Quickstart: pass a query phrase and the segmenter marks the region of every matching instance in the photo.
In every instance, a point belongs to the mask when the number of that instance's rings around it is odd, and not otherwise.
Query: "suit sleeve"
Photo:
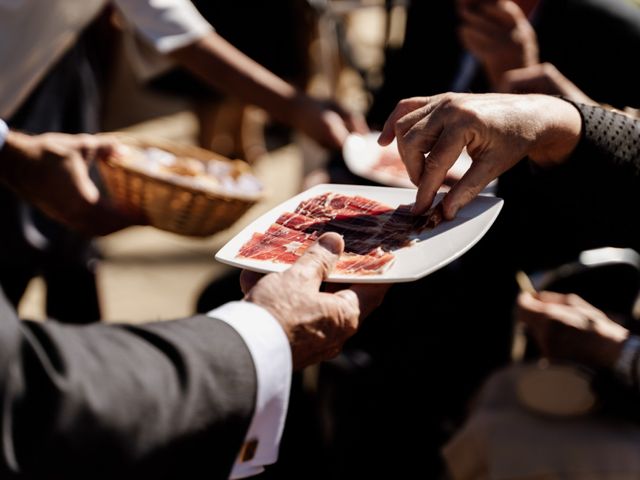
[[[9,478],[18,473],[49,478],[227,478],[252,418],[256,393],[256,375],[250,353],[238,333],[226,323],[204,316],[140,326],[93,325],[84,327],[48,323],[20,322],[4,298],[0,296],[0,392],[2,400],[2,457],[0,477]]]

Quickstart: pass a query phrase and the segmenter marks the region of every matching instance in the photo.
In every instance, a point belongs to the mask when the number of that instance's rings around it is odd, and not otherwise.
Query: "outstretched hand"
[[[118,144],[111,139],[89,135],[71,135],[54,133],[32,136],[10,131],[5,145],[0,154],[0,180],[23,199],[29,202],[49,216],[75,230],[87,235],[104,235],[138,223],[144,223],[143,219],[129,217],[115,210],[101,194],[89,175],[89,166],[92,162],[117,152]]]
[[[323,235],[289,269],[281,273],[273,273],[262,277],[252,272],[243,271],[241,278],[241,285],[245,294],[245,300],[259,305],[268,310],[281,325],[286,334],[291,346],[294,370],[337,356],[345,341],[356,332],[361,320],[381,303],[388,285],[355,285],[330,293],[320,291],[322,282],[334,267],[344,249],[344,242],[338,234],[329,233]]]
[[[418,97],[402,100],[388,118],[378,141],[382,145],[387,145],[396,137],[398,149],[412,181],[418,188],[414,210],[416,214],[424,213],[431,205],[449,170],[465,148],[473,161],[472,166],[443,199],[443,211],[446,219],[452,219],[460,209],[474,198],[491,182],[526,156],[542,166],[557,164],[567,158],[577,144],[581,129],[581,120],[577,109],[563,100],[542,95],[468,94],[447,93],[430,97]]]

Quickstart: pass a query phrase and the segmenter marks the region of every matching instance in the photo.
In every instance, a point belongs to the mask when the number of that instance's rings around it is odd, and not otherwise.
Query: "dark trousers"
[[[39,275],[43,276],[47,289],[46,307],[48,316],[69,323],[85,323],[101,319],[95,278],[96,252],[90,240],[79,235],[45,216],[22,201],[7,189],[0,189],[0,216],[2,223],[0,234],[0,284],[13,306],[17,307],[30,280]],[[59,132],[71,133],[94,132],[98,130],[98,110],[99,100],[97,79],[90,59],[89,46],[89,33],[85,33],[78,41],[56,64],[37,88],[8,122],[10,127],[30,133]]]

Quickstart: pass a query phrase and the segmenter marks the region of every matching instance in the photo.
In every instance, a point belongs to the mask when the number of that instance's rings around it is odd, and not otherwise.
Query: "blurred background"
[[[99,21],[109,29],[111,61],[105,75],[105,95],[102,130],[127,132],[205,147],[231,158],[240,158],[251,162],[268,191],[267,199],[253,208],[230,229],[206,239],[194,239],[160,231],[151,227],[134,227],[97,240],[103,260],[96,264],[100,302],[104,321],[144,321],[176,318],[192,314],[199,296],[207,285],[228,273],[229,268],[214,261],[215,252],[239,230],[260,214],[300,191],[305,174],[325,162],[327,154],[310,140],[293,134],[281,125],[273,125],[263,111],[222,96],[210,95],[204,101],[184,95],[184,88],[172,88],[181,78],[162,78],[155,84],[139,77],[127,46],[132,40],[117,28],[114,12],[106,12]],[[363,2],[285,1],[276,9],[262,8],[258,2],[233,2],[236,6],[221,5],[215,13],[214,25],[223,36],[278,74],[302,86],[316,96],[337,98],[347,108],[365,113],[371,102],[370,87],[381,81],[385,44],[402,42],[405,6],[401,3],[391,6],[382,1],[370,0]],[[22,318],[45,319],[45,285],[41,278],[34,278],[19,306]],[[278,32],[270,31],[268,20],[279,21],[283,15],[294,18]],[[253,40],[255,34],[264,40],[264,48],[256,50]],[[242,35],[232,33],[252,31],[250,36]]]

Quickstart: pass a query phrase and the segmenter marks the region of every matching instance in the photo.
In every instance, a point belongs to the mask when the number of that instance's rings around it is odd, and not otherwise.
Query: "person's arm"
[[[20,322],[3,299],[0,312],[0,392],[3,403],[1,424],[3,436],[0,476],[5,477],[11,472],[45,478],[114,478],[123,474],[138,474],[140,478],[198,478],[204,470],[213,478],[226,478],[242,443],[254,409],[257,384],[251,354],[239,334],[227,323],[204,316],[140,326],[93,325],[88,327],[65,326],[52,321],[44,323]]]
[[[208,316],[224,321],[234,328],[246,344],[251,354],[257,377],[257,389],[255,397],[255,410],[231,473],[231,478],[242,478],[255,475],[262,472],[265,466],[275,463],[278,457],[279,446],[287,411],[292,369],[292,356],[287,337],[283,329],[278,322],[267,310],[249,302],[244,301],[228,303],[208,313]]]
[[[515,319],[524,323],[540,348],[543,356],[549,359],[574,361],[593,368],[614,370],[623,350],[623,346],[629,335],[629,331],[612,320],[605,314],[575,294],[564,294],[544,291],[533,295],[527,293],[519,294],[515,312]]]
[[[298,369],[336,355],[346,339],[356,331],[360,318],[379,303],[387,287],[354,286],[331,294],[319,291],[322,281],[336,263],[345,246],[337,234],[325,234],[287,271],[260,278],[244,275],[245,301],[223,306],[206,316],[138,326],[120,325],[65,326],[52,322],[43,323],[20,322],[4,300],[0,298],[0,397],[4,402],[0,428],[3,432],[0,472],[18,472],[52,478],[114,478],[119,475],[136,475],[140,478],[199,478],[205,473],[208,478],[227,478],[235,459],[234,478],[259,473],[263,465],[275,461],[286,410],[291,368]]]
[[[257,273],[244,271],[241,277],[241,286],[246,295],[244,302],[232,302],[208,314],[228,322],[239,332],[247,344],[254,360],[259,385],[256,397],[256,409],[243,445],[232,471],[232,478],[241,478],[261,473],[265,466],[276,462],[287,408],[291,368],[297,370],[337,354],[346,338],[355,331],[355,319],[366,317],[382,300],[389,285],[366,286],[356,285],[333,294],[317,293],[323,278],[333,267],[344,247],[340,236],[324,235],[292,268],[282,274],[273,274],[263,278]],[[289,302],[282,302],[280,298],[282,291],[288,292]],[[342,320],[337,324],[326,323],[326,317]],[[286,348],[288,339],[291,349]]]
[[[258,105],[275,118],[305,133],[321,145],[339,150],[350,132],[366,133],[367,127],[361,116],[346,111],[333,102],[317,100],[302,92],[278,77],[242,53],[213,31],[201,40],[173,52],[172,56],[181,64],[206,82],[228,94],[236,96],[247,102]]]
[[[99,191],[89,174],[89,164],[103,156],[114,154],[119,146],[112,140],[90,135],[70,135],[53,133],[33,136],[2,128],[3,123],[0,127],[0,183],[48,215],[75,230],[88,235],[104,235],[134,224],[145,224],[145,218],[133,218],[113,208],[108,201]]]
[[[430,97],[418,97],[401,101],[387,121],[379,140],[384,146],[397,137],[399,150],[412,180],[418,187],[416,202],[416,213],[424,212],[430,205],[447,172],[465,147],[473,161],[472,167],[442,200],[446,218],[453,218],[459,209],[478,195],[486,185],[525,157],[541,168],[561,166],[574,169],[576,177],[589,184],[583,186],[596,194],[603,191],[603,180],[621,182],[616,192],[618,197],[638,197],[640,176],[640,120],[596,106],[573,103],[559,98],[542,95],[470,94],[449,94]],[[616,194],[602,200],[620,208],[633,208],[638,202],[628,201],[616,202]]]
[[[455,94],[449,93],[430,97],[418,97],[401,101],[385,123],[379,142],[384,145],[389,144],[396,136],[400,153],[412,180],[418,187],[415,208],[415,213],[422,213],[429,208],[448,171],[465,147],[473,162],[472,166],[443,199],[444,214],[449,219],[453,218],[459,209],[478,195],[491,181],[526,157],[541,166],[547,167],[563,163],[575,149],[581,137],[581,118],[576,108],[564,100],[543,95],[471,94]]]
[[[597,105],[583,104],[571,101],[579,113],[583,126],[581,139],[571,157],[577,169],[581,161],[597,172],[621,172],[635,183],[636,189],[636,195],[640,194],[640,119],[635,119],[623,113],[615,112]]]
[[[464,47],[476,57],[483,67],[494,92],[500,83],[505,72],[512,69],[532,66],[539,62],[539,48],[536,34],[524,11],[516,2],[509,0],[476,1],[472,0],[457,0],[457,9],[461,19],[461,25],[459,29],[459,37]]]
[[[519,295],[515,311],[516,320],[521,321],[526,325],[545,357],[552,359],[577,362],[591,368],[606,370],[614,374],[620,382],[635,390],[640,392],[640,337],[632,334],[626,329],[608,318],[605,314],[576,295],[550,292],[541,292],[534,295],[524,293]]]
[[[251,59],[217,34],[198,13],[190,2],[185,0],[167,0],[160,7],[145,0],[117,0],[117,4],[138,32],[160,52],[169,56],[210,85],[227,93],[264,108],[273,117],[304,132],[323,146],[340,149],[349,131],[367,132],[366,124],[361,116],[349,113],[333,103],[316,100],[297,89]]]

